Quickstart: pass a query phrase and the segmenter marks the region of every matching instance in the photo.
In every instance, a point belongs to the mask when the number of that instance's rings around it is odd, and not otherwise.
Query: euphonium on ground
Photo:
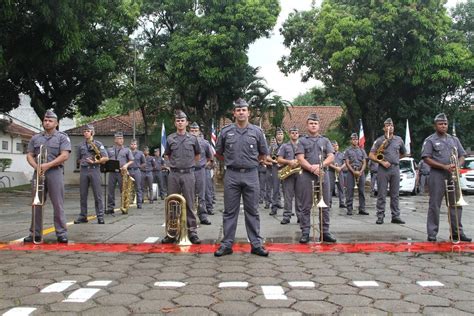
[[[171,194],[166,197],[165,202],[165,227],[166,235],[170,238],[177,240],[177,244],[181,246],[187,246],[192,245],[188,237],[187,220],[187,211],[186,200],[182,195],[178,194]]]
[[[45,175],[41,168],[41,165],[47,162],[47,147],[41,144],[37,158],[37,163],[34,182],[34,195],[32,203],[32,235],[33,243],[38,244],[43,242],[43,236],[42,232],[43,226],[43,209],[45,198]],[[39,228],[40,234],[40,240],[38,243],[36,240],[36,229],[37,231],[36,222],[36,213],[37,211],[41,213],[41,223]]]
[[[120,208],[123,214],[127,214],[128,213],[128,209],[130,205],[133,201],[135,193],[134,190],[134,184],[135,180],[130,176],[126,170],[122,170],[121,172],[122,176],[122,183],[121,202],[121,206]]]
[[[300,164],[298,163],[296,167],[293,168],[289,165],[287,165],[282,168],[278,171],[278,177],[280,180],[284,180],[290,176],[296,173],[300,174],[302,173],[302,169]]]

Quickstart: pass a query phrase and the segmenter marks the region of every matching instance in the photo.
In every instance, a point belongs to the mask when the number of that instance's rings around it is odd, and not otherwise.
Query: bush
[[[12,160],[13,159],[7,158],[0,158],[0,171],[3,172],[8,168],[11,166]]]

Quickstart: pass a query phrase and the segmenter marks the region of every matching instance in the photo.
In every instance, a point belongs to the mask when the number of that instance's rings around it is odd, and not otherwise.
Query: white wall
[[[17,143],[22,144],[22,140],[20,137],[12,138],[9,134],[5,134],[0,131],[0,158],[12,159],[12,163],[10,167],[4,170],[10,172],[17,172],[24,173],[26,177],[30,178],[33,173],[31,166],[27,163],[26,158],[26,154],[23,153],[23,145],[21,145],[21,150],[17,150]],[[3,149],[3,141],[8,143],[7,149]],[[25,142],[25,146],[27,145]]]
[[[21,172],[0,172],[0,188],[8,187],[12,187],[27,184],[29,184],[31,180],[31,176],[28,176]]]

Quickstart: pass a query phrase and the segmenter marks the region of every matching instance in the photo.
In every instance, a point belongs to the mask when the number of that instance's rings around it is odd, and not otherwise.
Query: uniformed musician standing
[[[369,159],[368,167],[369,169],[370,174],[371,190],[371,196],[374,197],[375,195],[375,185],[377,180],[377,176],[378,168],[379,164]]]
[[[141,168],[142,184],[142,190],[144,191],[142,195],[143,200],[146,192],[150,204],[153,204],[153,171],[156,167],[157,169],[155,157],[150,155],[149,147],[145,146],[143,152],[145,159],[145,165]]]
[[[232,253],[232,246],[234,242],[240,208],[240,201],[242,196],[244,206],[245,222],[248,238],[251,244],[251,253],[261,256],[269,256],[262,244],[263,239],[260,235],[260,220],[258,210],[259,193],[258,166],[260,160],[269,160],[268,149],[263,131],[258,127],[249,123],[249,108],[246,101],[240,98],[234,102],[233,114],[236,122],[225,126],[219,135],[216,147],[216,156],[220,159],[224,158],[226,169],[224,181],[224,199],[223,230],[224,236],[219,249],[213,254],[218,257]]]
[[[426,194],[425,193],[426,187],[428,187],[428,181],[431,167],[422,159],[419,164],[418,167],[418,185],[419,193],[422,195]]]
[[[206,174],[205,169],[206,165],[212,163],[212,153],[210,147],[211,147],[209,142],[200,136],[200,129],[199,125],[194,121],[190,126],[190,133],[197,137],[199,143],[200,149],[200,160],[196,162],[194,169],[195,181],[195,192],[198,199],[197,212],[201,225],[210,225],[211,223],[208,218],[205,199],[206,195]]]
[[[194,206],[195,188],[194,166],[200,159],[200,147],[197,137],[187,132],[188,121],[185,113],[178,110],[175,114],[175,124],[177,131],[168,136],[167,141],[166,148],[164,153],[165,159],[169,161],[170,171],[168,178],[168,194],[182,194],[186,201],[186,208],[188,233],[191,243],[198,244],[201,242],[197,234],[197,222],[196,217],[193,211]],[[176,240],[167,236],[162,241],[162,243],[172,243]]]
[[[117,183],[121,192],[122,188],[122,176],[121,172],[128,172],[128,166],[134,162],[134,158],[130,149],[123,146],[124,140],[122,132],[116,132],[114,136],[114,146],[107,149],[109,160],[119,160],[120,171],[114,172],[110,172],[109,174],[107,202],[107,206],[105,214],[114,214],[115,202],[115,190]]]
[[[140,209],[142,208],[143,198],[142,182],[142,178],[141,169],[145,167],[146,163],[146,160],[143,152],[137,149],[138,145],[137,140],[133,139],[130,144],[130,149],[134,158],[133,163],[129,165],[128,170],[130,175],[134,180],[135,191],[137,198],[137,208]]]
[[[299,135],[299,129],[295,126],[289,129],[290,135],[290,141],[281,145],[278,152],[278,156],[277,160],[280,165],[285,166],[289,165],[292,168],[296,168],[299,164],[296,158],[296,153]],[[290,220],[293,213],[293,201],[295,197],[296,182],[299,174],[297,173],[290,176],[282,181],[283,194],[284,198],[284,205],[283,218],[281,222],[284,225],[290,223]]]
[[[334,150],[334,161],[329,167],[328,172],[329,170],[330,188],[330,196],[329,207],[332,208],[332,198],[337,187],[337,196],[339,200],[339,208],[346,208],[345,199],[345,194],[344,190],[345,186],[345,178],[343,172],[347,170],[344,159],[344,153],[339,151],[339,146],[336,140],[332,142]],[[337,181],[336,183],[336,172],[337,174]]]
[[[429,206],[427,220],[427,227],[428,241],[436,241],[439,228],[440,207],[443,198],[446,194],[446,180],[452,184],[452,174],[456,167],[452,162],[450,158],[454,148],[457,150],[457,156],[459,164],[463,164],[466,153],[458,138],[454,136],[447,134],[448,126],[448,121],[445,113],[439,113],[434,120],[435,128],[436,132],[425,139],[422,150],[422,158],[431,168],[429,179]],[[461,221],[462,217],[462,206],[456,207],[452,206],[449,208],[451,223],[453,241],[458,241],[458,232],[460,241],[471,242],[471,238],[467,237],[464,233]],[[451,192],[449,198],[453,205],[455,202],[455,192]],[[457,217],[455,212],[456,208],[458,212]]]
[[[46,110],[42,124],[45,131],[33,136],[28,145],[27,162],[36,170],[37,166],[36,160],[39,153],[40,147],[42,145],[46,146],[47,152],[47,157],[46,162],[41,165],[41,169],[45,176],[44,188],[45,200],[47,195],[49,195],[54,212],[54,223],[57,241],[61,243],[68,243],[66,219],[64,212],[64,185],[63,164],[69,157],[71,150],[71,145],[69,137],[65,133],[57,131],[58,121],[57,115],[51,110]],[[41,240],[43,222],[41,208],[45,206],[34,206],[35,218],[35,241],[38,242]],[[33,223],[31,223],[30,230],[30,236],[24,238],[24,242],[33,242]],[[33,177],[36,180],[36,171]]]
[[[364,150],[359,147],[359,141],[357,133],[351,133],[351,146],[347,148],[344,154],[345,163],[348,170],[346,181],[347,186],[346,191],[346,197],[347,215],[352,215],[353,209],[354,189],[357,178],[359,209],[359,215],[370,215],[365,209],[365,173],[367,156]]]
[[[311,219],[311,211],[313,203],[313,191],[312,180],[315,185],[319,185],[319,175],[323,172],[323,182],[322,195],[326,204],[329,203],[330,195],[329,180],[329,176],[328,172],[320,170],[320,164],[322,164],[323,169],[329,166],[334,160],[334,149],[329,139],[319,134],[320,124],[320,117],[315,113],[308,115],[307,124],[308,135],[304,136],[299,139],[296,156],[304,171],[297,182],[297,200],[300,204],[298,219],[300,220],[300,226],[302,233],[299,243],[308,243],[310,239]],[[322,209],[323,242],[336,242],[336,240],[329,232],[330,221],[329,206]],[[323,161],[321,163],[320,157]],[[318,216],[321,220],[321,216]]]
[[[272,158],[273,162],[271,170],[272,170],[272,190],[273,194],[272,195],[271,210],[270,215],[276,215],[279,208],[283,208],[281,205],[281,195],[280,191],[281,185],[281,181],[278,176],[278,171],[280,167],[277,161],[278,152],[283,143],[284,138],[284,134],[283,130],[279,126],[276,130],[275,139],[275,143],[271,144],[270,151],[272,154]]]
[[[86,125],[83,131],[84,141],[78,146],[77,159],[80,169],[80,214],[73,224],[88,223],[87,214],[88,209],[87,202],[88,198],[89,184],[92,188],[95,202],[95,208],[98,224],[104,224],[104,205],[102,197],[101,183],[100,166],[108,160],[107,152],[104,146],[100,141],[93,139],[94,131],[94,125]],[[100,151],[100,157],[96,157],[96,152],[92,145],[92,142],[96,149]]]
[[[400,217],[399,198],[400,177],[399,160],[406,155],[406,149],[402,138],[394,134],[394,126],[391,118],[387,118],[384,122],[384,135],[377,138],[373,145],[369,154],[370,159],[379,164],[377,174],[377,191],[378,189],[376,206],[377,212],[377,219],[376,224],[383,224],[384,222],[386,198],[388,186],[390,184],[390,206],[392,219],[391,222],[397,224],[406,224]],[[384,160],[378,160],[376,156],[377,150],[380,148],[384,141],[386,141],[386,145],[384,146]],[[387,140],[386,135],[390,135]]]
[[[167,194],[166,192],[167,190],[167,178],[165,178],[165,174],[167,174],[167,171],[165,169],[165,164],[164,160],[161,156],[160,150],[159,148],[155,148],[154,154],[155,162],[156,166],[153,171],[154,178],[154,182],[158,184],[159,195],[160,195],[161,200],[165,200],[164,199]]]
[[[271,157],[270,161],[265,160],[260,163],[262,163],[266,165],[266,169],[267,169],[266,173],[265,188],[265,204],[264,209],[268,209],[272,206],[273,188],[273,182],[274,184],[273,177],[273,164],[277,162],[274,160],[276,153],[272,152],[272,148],[275,148],[276,144],[276,139],[277,138],[273,137],[270,140],[269,147],[268,145],[270,157]]]

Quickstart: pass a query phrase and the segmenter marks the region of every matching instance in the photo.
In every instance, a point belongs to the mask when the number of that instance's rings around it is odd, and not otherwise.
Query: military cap
[[[338,142],[335,140],[334,140],[330,142],[332,143],[330,144],[334,145],[338,145]]]
[[[243,99],[241,98],[239,98],[233,102],[234,110],[235,108],[248,107],[248,103]]]
[[[279,132],[283,133],[284,132],[282,128],[281,127],[277,127],[276,129],[276,133],[280,133]]]
[[[187,119],[187,115],[182,111],[181,110],[177,110],[175,113],[175,119],[183,119],[183,118]]]
[[[91,124],[87,124],[86,126],[85,124],[84,130],[89,130],[93,132],[95,131],[93,130],[95,130],[93,125]]]
[[[290,132],[295,131],[299,131],[298,127],[294,126],[289,129]]]
[[[313,113],[311,114],[307,117],[307,121],[309,120],[316,121],[320,121],[320,119],[318,115],[319,114]]]
[[[387,118],[384,122],[384,124],[393,124],[393,120],[391,118]]]
[[[447,116],[446,117],[445,113],[440,113],[436,115],[434,119],[434,122],[443,121],[448,121]]]
[[[116,133],[115,131],[114,137],[119,137],[123,138],[123,132],[119,131],[117,131]]]
[[[53,109],[48,109],[45,113],[44,117],[47,118],[51,118],[58,119],[57,115],[55,114],[57,113],[54,113]]]
[[[146,145],[143,149],[143,151],[149,152],[149,147],[147,146]]]
[[[196,123],[198,122],[193,122],[190,126],[190,128],[195,128],[199,129],[201,127]]]
[[[352,133],[350,137],[351,137],[351,139],[355,138],[358,139],[358,137],[357,133]]]
[[[130,144],[137,144],[137,139],[132,139],[130,142]]]

